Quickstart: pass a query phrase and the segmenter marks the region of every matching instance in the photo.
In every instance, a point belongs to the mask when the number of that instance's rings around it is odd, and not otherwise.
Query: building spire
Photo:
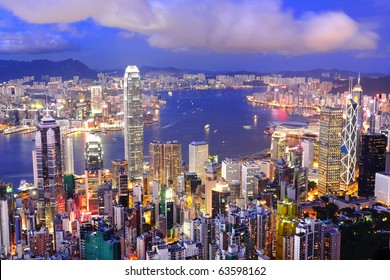
[[[360,71],[358,74],[358,84],[360,84]]]

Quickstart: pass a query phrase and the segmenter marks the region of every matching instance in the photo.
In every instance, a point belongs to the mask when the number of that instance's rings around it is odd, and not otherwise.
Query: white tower
[[[143,117],[142,110],[141,89],[140,74],[138,68],[135,66],[128,66],[125,71],[124,80],[124,128],[125,150],[125,157],[128,162],[128,175],[129,181],[138,180],[142,178],[143,172],[143,160],[144,156],[143,145]]]

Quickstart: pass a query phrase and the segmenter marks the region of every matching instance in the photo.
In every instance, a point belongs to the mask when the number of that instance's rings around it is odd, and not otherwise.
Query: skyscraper
[[[356,102],[352,99],[352,96],[348,96],[347,100],[346,109],[346,116],[342,133],[341,159],[341,175],[342,185],[344,185],[346,190],[349,185],[355,181],[355,174],[357,166],[357,152],[358,136],[357,121],[358,106]]]
[[[102,87],[100,86],[91,86],[91,110],[93,114],[101,114],[102,112],[102,102],[103,98],[102,97]]]
[[[274,132],[272,136],[271,145],[271,159],[275,161],[279,160],[283,155],[286,148],[286,134],[283,132]]]
[[[181,149],[181,144],[177,141],[169,141],[163,144],[162,142],[154,141],[149,144],[150,164],[150,171],[153,179],[159,181],[160,184],[164,184],[168,186],[173,186],[176,190],[178,186],[178,177],[181,173],[181,162],[182,158]]]
[[[194,141],[189,144],[189,172],[195,172],[202,181],[205,181],[206,171],[205,167],[208,160],[208,144],[204,141],[197,141],[199,142]]]
[[[9,228],[10,226],[9,221],[8,204],[7,200],[0,200],[0,255],[2,255],[6,256],[11,253],[10,240],[10,235]]]
[[[65,199],[63,183],[63,168],[61,144],[61,136],[60,127],[52,117],[48,113],[37,126],[37,131],[35,135],[35,145],[38,180],[39,202],[40,206],[37,207],[45,211],[39,213],[40,218],[44,218],[46,226],[51,230],[53,221],[56,214],[65,210],[64,197]]]
[[[101,142],[101,138],[93,134],[90,134],[87,139],[86,143],[85,152],[85,184],[86,190],[87,210],[94,214],[98,214],[99,210],[98,192],[98,188],[102,183],[103,159],[103,154]]]
[[[164,175],[166,182],[166,184],[170,187],[171,183],[175,190],[176,189],[178,188],[178,177],[181,173],[181,162],[182,158],[181,149],[181,144],[177,141],[168,141],[168,142],[164,144]]]
[[[73,144],[73,139],[71,138],[66,138],[64,142],[64,156],[65,154],[64,161],[65,165],[64,172],[66,174],[74,174],[74,163]]]
[[[302,139],[301,144],[303,150],[302,159],[302,167],[308,168],[310,171],[313,167],[314,148],[314,141],[309,139]]]
[[[138,68],[135,66],[128,66],[125,71],[124,78],[124,127],[125,157],[128,162],[128,177],[130,181],[138,180],[142,178],[143,172],[143,160],[144,156],[143,147],[143,115],[142,110],[141,89],[140,74]]]
[[[369,197],[370,196],[374,196],[375,186],[375,173],[385,171],[385,157],[387,141],[387,137],[382,134],[368,133],[362,135],[361,144],[361,153],[359,163],[358,193],[359,196]]]
[[[353,99],[357,105],[357,129],[360,131],[362,129],[363,125],[363,109],[362,105],[363,99],[363,90],[360,83],[360,72],[359,74],[357,84],[353,87],[352,91]]]
[[[321,196],[328,193],[338,193],[340,188],[340,175],[341,155],[340,151],[341,143],[342,126],[343,122],[342,115],[342,110],[338,108],[326,107],[321,109],[320,116],[319,146],[319,167],[318,190]]]

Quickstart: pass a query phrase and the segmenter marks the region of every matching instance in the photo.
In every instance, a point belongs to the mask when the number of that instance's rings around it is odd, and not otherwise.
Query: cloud
[[[364,59],[375,58],[386,58],[390,57],[390,45],[383,45],[385,46],[381,46],[378,50],[372,51],[371,50],[365,51],[360,52],[355,55],[356,58]]]
[[[58,35],[41,32],[33,32],[27,31],[25,32],[0,32],[0,54],[33,54],[48,53],[61,52],[75,49],[77,47]]]
[[[209,50],[217,52],[244,52],[277,53],[289,55],[294,55],[342,50],[370,50],[376,48],[379,37],[373,29],[356,21],[341,11],[326,11],[319,13],[307,13],[298,18],[294,15],[293,11],[282,8],[282,2],[277,0],[249,0],[245,1],[225,0],[174,0],[170,1],[156,0],[113,0],[109,1],[103,0],[26,0],[22,1],[8,0],[0,0],[0,5],[10,10],[17,16],[31,23],[60,23],[64,24],[91,19],[101,26],[119,28],[125,31],[134,32],[145,36],[151,46],[160,48],[179,49],[194,49]]]

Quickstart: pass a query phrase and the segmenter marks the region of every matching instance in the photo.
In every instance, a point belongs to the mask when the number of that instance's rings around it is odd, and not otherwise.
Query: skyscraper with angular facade
[[[138,68],[135,66],[128,66],[125,71],[124,78],[124,127],[125,157],[128,162],[128,177],[130,181],[138,180],[142,178],[143,172],[143,160],[144,156],[143,145],[143,117],[142,106],[141,89],[140,74]]]
[[[340,189],[340,178],[341,156],[340,147],[341,149],[341,139],[343,120],[342,116],[343,112],[340,108],[326,107],[321,109],[320,116],[319,145],[319,164],[318,191],[320,195],[331,193],[338,193]]]
[[[347,191],[348,186],[355,181],[355,174],[357,166],[357,156],[358,134],[357,123],[358,125],[358,105],[352,98],[352,96],[348,96],[346,104],[346,116],[342,133],[341,160],[341,177],[343,188]]]
[[[38,183],[39,199],[38,214],[40,218],[44,218],[46,226],[51,230],[54,217],[57,213],[65,210],[65,197],[63,183],[63,173],[62,148],[60,127],[56,122],[48,113],[38,125],[35,137],[35,143]]]

